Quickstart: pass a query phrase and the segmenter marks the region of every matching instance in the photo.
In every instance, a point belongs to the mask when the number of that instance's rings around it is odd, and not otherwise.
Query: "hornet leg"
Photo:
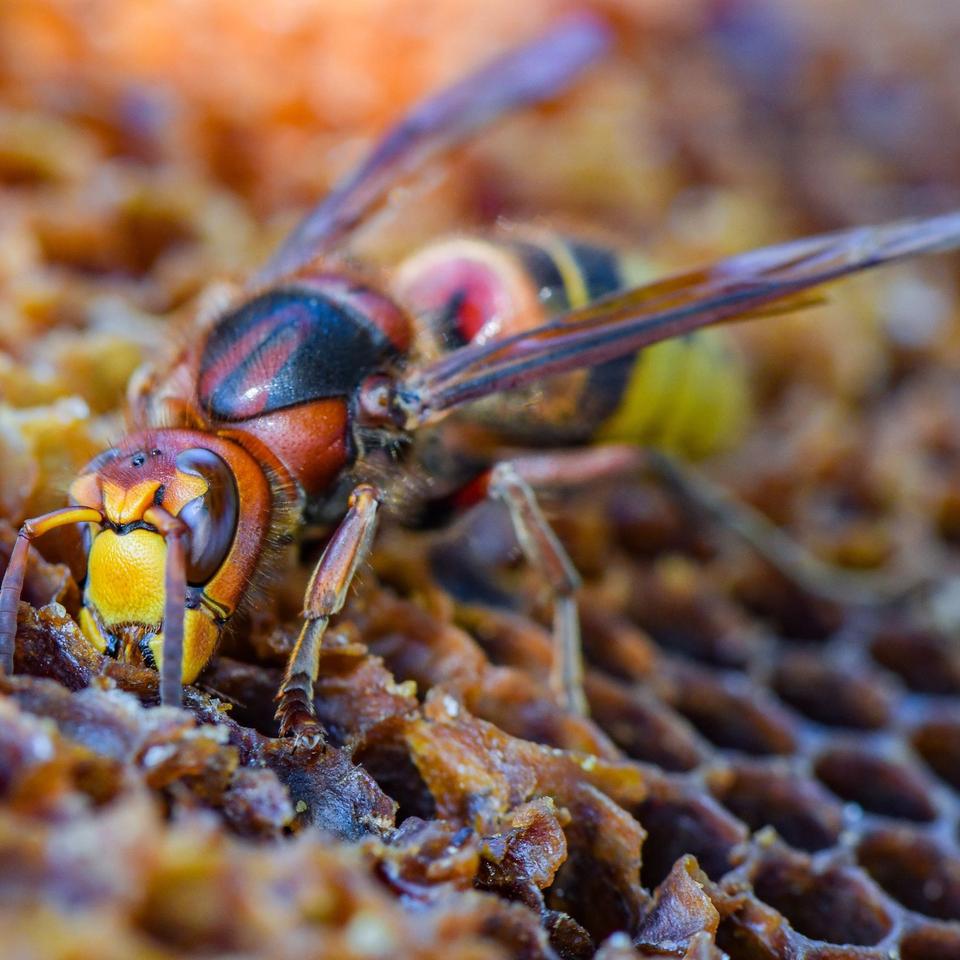
[[[360,485],[352,493],[347,512],[320,557],[306,590],[303,609],[304,625],[289,658],[284,678],[276,698],[278,705],[275,715],[281,736],[294,736],[296,743],[312,747],[323,740],[323,731],[315,716],[313,702],[314,685],[317,677],[322,640],[331,617],[341,611],[357,569],[369,553],[375,531],[379,504],[378,493],[371,485]]]
[[[562,707],[580,714],[587,714],[587,705],[583,690],[583,671],[576,592],[582,582],[571,560],[539,508],[533,489],[509,461],[492,468],[488,489],[491,496],[503,502],[508,508],[518,542],[528,563],[543,575],[553,592],[554,608],[554,656],[549,683]]]
[[[735,533],[796,584],[821,597],[848,604],[881,605],[908,596],[925,583],[924,578],[857,573],[841,570],[816,558],[752,507],[741,502],[700,474],[660,452],[624,445],[613,445],[580,450],[533,453],[502,462],[490,471],[487,488],[490,495],[506,503],[519,544],[528,562],[545,576],[555,595],[554,622],[555,652],[550,684],[563,706],[585,714],[586,703],[582,688],[583,670],[575,593],[581,582],[578,573],[537,505],[534,489],[581,488],[594,482],[645,473],[659,479],[675,497],[700,510],[724,528]]]
[[[909,598],[936,580],[931,571],[859,572],[843,569],[817,558],[761,513],[706,477],[701,471],[661,451],[625,445],[611,445],[576,450],[524,455],[511,461],[516,472],[535,489],[566,488],[576,489],[592,483],[633,475],[645,474],[659,481],[671,496],[689,509],[698,510],[721,528],[736,535],[797,586],[818,597],[845,605],[880,606]]]
[[[842,605],[881,606],[907,598],[930,584],[932,578],[915,572],[858,572],[844,569],[819,559],[759,511],[728,492],[700,472],[664,453],[651,450],[648,454],[650,471],[674,497],[700,511],[720,526],[734,533],[797,586],[816,596]]]

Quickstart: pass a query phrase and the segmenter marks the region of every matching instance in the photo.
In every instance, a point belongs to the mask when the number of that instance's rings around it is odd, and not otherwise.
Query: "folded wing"
[[[532,330],[486,344],[465,346],[412,373],[396,394],[409,426],[430,422],[461,404],[573,369],[593,366],[634,352],[646,346],[714,324],[788,312],[817,299],[817,288],[846,275],[917,255],[952,250],[960,246],[960,210],[942,215],[841,231],[777,245],[725,259],[709,267],[605,297]]]

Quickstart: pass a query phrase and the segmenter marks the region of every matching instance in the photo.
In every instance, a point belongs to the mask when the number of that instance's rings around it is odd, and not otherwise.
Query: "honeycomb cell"
[[[761,639],[759,633],[735,606],[718,591],[706,586],[697,566],[685,557],[671,555],[656,562],[634,579],[627,609],[634,622],[648,632],[662,649],[706,665],[737,670],[743,670],[756,652]]]
[[[899,829],[878,831],[870,834],[861,841],[857,849],[857,860],[887,892],[907,908],[937,919],[960,920],[960,860],[941,851],[934,842],[912,830]]]
[[[950,695],[960,693],[960,656],[952,644],[942,635],[926,630],[909,630],[895,626],[878,632],[871,645],[871,654],[876,662],[896,674],[912,690],[923,693]]]
[[[72,222],[62,217],[38,218],[36,225],[37,240],[46,260],[68,269],[93,275],[107,273],[120,262],[124,270],[136,276],[146,275],[165,255],[196,242],[197,235],[187,210],[173,209],[173,204],[153,197],[145,183],[123,184],[118,193],[127,190],[126,202],[111,208],[114,197],[107,201],[101,198],[103,208],[92,212],[87,221],[81,217]]]
[[[960,791],[960,721],[948,720],[932,720],[922,725],[913,731],[911,739],[914,748],[936,775],[955,789]]]
[[[712,793],[730,811],[755,831],[771,825],[790,845],[813,852],[828,847],[836,841],[842,827],[842,809],[840,804],[817,783],[786,768],[743,763],[709,777]]]
[[[754,755],[782,755],[794,753],[796,745],[792,724],[784,712],[765,693],[735,679],[731,682],[690,671],[677,672],[670,694],[671,705],[692,723],[707,740],[719,747]]]
[[[659,653],[651,638],[627,619],[610,612],[608,599],[602,596],[596,597],[582,594],[580,606],[581,634],[585,661],[608,675],[626,681],[646,681],[657,669]]]
[[[772,678],[773,688],[781,699],[812,720],[823,725],[867,730],[882,728],[890,720],[891,696],[880,684],[862,674],[858,676],[806,653],[794,653],[786,656],[777,667]]]
[[[930,924],[911,931],[903,939],[900,945],[900,960],[956,960],[960,955],[960,931],[954,926],[949,927]]]
[[[837,944],[872,946],[884,939],[891,931],[893,923],[890,913],[864,878],[853,871],[841,868],[832,868],[822,872],[813,871],[805,859],[781,857],[767,858],[754,877],[754,889],[757,897],[783,914],[798,932],[809,938]]]
[[[632,758],[655,764],[670,772],[685,772],[693,769],[703,761],[705,750],[685,723],[662,704],[642,692],[597,674],[592,674],[587,685],[591,716],[619,747]]]
[[[835,604],[804,591],[777,571],[757,560],[756,567],[736,588],[738,599],[750,613],[759,618],[776,634],[792,641],[817,646],[831,638],[842,625],[843,617],[839,607]]]
[[[397,822],[401,823],[409,817],[417,817],[424,820],[436,818],[436,805],[428,789],[406,750],[400,744],[388,742],[357,751],[355,758],[371,776],[397,803]]]
[[[640,558],[649,558],[669,552],[704,553],[704,543],[698,542],[700,531],[689,520],[675,498],[671,498],[662,487],[649,483],[632,483],[614,491],[608,506],[608,511],[618,542],[634,556]]]
[[[901,942],[900,955],[901,960],[956,960],[960,955],[960,931],[955,927],[931,926],[922,927],[908,933]]]
[[[89,173],[99,151],[95,140],[73,125],[63,122],[52,116],[26,111],[11,111],[4,109],[0,115],[0,184],[5,188],[25,189],[65,183]]]
[[[747,832],[743,825],[708,797],[697,793],[687,795],[679,791],[657,792],[635,811],[635,816],[649,833],[643,848],[641,882],[651,890],[667,876],[677,859],[687,853],[694,855],[700,866],[709,877],[716,880],[732,867],[731,854],[734,847],[747,838]]]
[[[891,762],[855,749],[842,747],[829,750],[821,755],[815,765],[816,775],[826,786],[843,799],[857,804],[870,813],[920,822],[929,822],[935,819],[937,810],[920,778],[904,765]]]

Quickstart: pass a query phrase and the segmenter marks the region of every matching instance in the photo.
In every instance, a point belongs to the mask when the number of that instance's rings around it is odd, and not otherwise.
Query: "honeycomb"
[[[960,499],[960,426],[956,262],[910,264],[839,287],[824,308],[738,330],[752,369],[759,410],[743,445],[703,469],[826,561],[857,571],[886,571],[920,587],[882,606],[806,594],[727,531],[646,478],[545,499],[545,508],[585,579],[581,600],[590,719],[560,711],[547,689],[550,607],[541,582],[519,562],[503,515],[487,506],[437,534],[384,526],[373,559],[326,641],[315,703],[330,742],[309,752],[274,738],[273,700],[321,533],[309,529],[288,567],[177,710],[158,707],[155,673],[102,658],[78,633],[80,548],[68,532],[44,538],[26,576],[14,676],[0,678],[0,943],[12,958],[322,957],[775,958],[944,960],[960,956]],[[38,1],[0,6],[0,567],[24,518],[61,505],[70,476],[123,431],[123,388],[135,368],[185,331],[213,281],[242,277],[403,105],[554,18],[559,4],[409,0],[261,5]],[[809,230],[956,205],[960,191],[960,105],[952,79],[960,12],[935,2],[785,2],[596,3],[618,28],[618,52],[559,103],[514,119],[403,189],[356,243],[363,255],[383,265],[436,231],[529,216],[640,239],[644,254],[666,269]]]

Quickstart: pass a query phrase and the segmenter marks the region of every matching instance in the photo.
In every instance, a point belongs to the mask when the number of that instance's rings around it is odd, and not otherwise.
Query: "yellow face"
[[[122,535],[111,529],[102,529],[94,536],[88,557],[87,579],[80,625],[88,639],[102,652],[109,653],[124,662],[139,663],[161,669],[163,653],[164,575],[167,550],[166,543],[159,533],[141,528]],[[216,650],[221,628],[203,608],[185,610],[182,676],[184,683],[193,682]]]
[[[183,521],[189,532],[186,568],[182,571],[187,583],[182,670],[183,682],[193,682],[216,651],[222,628],[233,608],[207,595],[210,582],[224,566],[234,539],[238,511],[233,477],[226,463],[209,449],[169,443],[179,432],[171,431],[145,448],[109,455],[71,485],[71,495],[76,503],[99,509],[104,521],[87,526],[87,570],[80,624],[85,636],[102,652],[126,662],[162,668],[165,591],[168,555],[165,537],[146,519],[155,505]]]

